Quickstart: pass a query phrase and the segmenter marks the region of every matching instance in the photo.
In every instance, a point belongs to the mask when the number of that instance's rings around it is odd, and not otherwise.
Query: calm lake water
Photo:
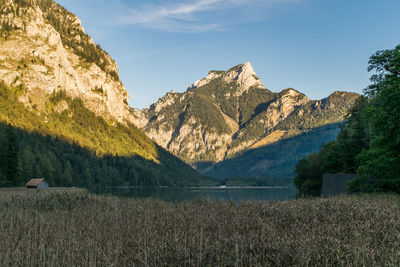
[[[144,198],[152,198],[172,202],[180,202],[189,200],[202,199],[218,200],[227,201],[231,200],[236,202],[250,200],[260,201],[283,200],[293,200],[297,191],[293,188],[279,188],[257,187],[228,187],[224,188],[214,187],[212,188],[132,188],[128,189],[124,188],[112,189],[99,189],[94,191],[95,193],[116,195],[121,197]]]

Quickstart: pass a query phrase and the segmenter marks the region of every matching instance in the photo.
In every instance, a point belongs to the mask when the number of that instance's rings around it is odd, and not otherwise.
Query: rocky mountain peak
[[[228,71],[224,79],[226,82],[230,82],[235,81],[240,87],[240,93],[242,93],[252,87],[260,88],[264,88],[264,87],[261,81],[254,70],[250,62],[247,62],[242,64],[235,67]]]
[[[198,88],[207,84],[214,80],[218,79],[222,79],[225,83],[230,84],[228,83],[233,83],[237,84],[238,88],[237,92],[237,96],[241,95],[246,91],[253,87],[258,88],[265,88],[261,81],[254,70],[250,62],[246,62],[236,66],[226,71],[222,71],[214,70],[210,71],[206,77],[197,81],[190,86],[187,90],[192,90]]]
[[[279,94],[284,95],[292,96],[305,95],[292,88],[288,88],[284,90]]]

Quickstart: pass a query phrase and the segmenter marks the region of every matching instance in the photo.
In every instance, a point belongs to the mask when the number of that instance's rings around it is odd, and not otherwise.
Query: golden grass
[[[83,192],[31,192],[21,195],[0,193],[0,266],[186,266],[310,266],[400,266],[400,195],[379,195],[345,196],[327,199],[299,200],[284,202],[245,202],[237,204],[233,202],[196,201],[176,204],[152,200],[138,200],[94,195]]]

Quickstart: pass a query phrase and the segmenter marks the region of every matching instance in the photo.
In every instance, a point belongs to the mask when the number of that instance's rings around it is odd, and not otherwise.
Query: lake
[[[201,187],[197,188],[121,188],[97,189],[91,192],[102,194],[109,194],[121,197],[142,198],[152,198],[172,202],[179,202],[200,199],[205,199],[227,201],[231,200],[236,202],[249,200],[262,201],[267,201],[276,200],[280,201],[287,200],[291,200],[295,198],[296,192],[296,188],[266,187]]]

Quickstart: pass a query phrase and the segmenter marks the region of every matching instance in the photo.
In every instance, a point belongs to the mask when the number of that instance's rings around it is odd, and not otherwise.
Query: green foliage
[[[298,190],[298,194],[301,196],[319,196],[321,191],[322,181],[322,174],[323,172],[321,166],[321,159],[320,155],[316,154],[312,154],[305,158],[301,159],[297,165],[295,169],[296,175],[294,182]]]
[[[375,191],[392,191],[400,193],[400,103],[400,45],[391,50],[386,50],[380,51],[371,57],[369,64],[369,71],[373,71],[377,72],[371,78],[372,84],[364,91],[371,100],[370,104],[367,110],[368,120],[373,130],[373,134],[370,149],[362,152],[357,158],[360,162],[358,173],[365,183]]]
[[[357,172],[359,178],[348,183],[348,191],[353,192],[386,192],[390,191],[400,193],[400,115],[400,45],[396,49],[380,51],[371,57],[369,71],[375,71],[371,78],[372,83],[365,91],[368,99],[362,98],[352,111],[337,140],[328,146],[324,146],[317,155],[320,159],[320,166],[312,166],[309,158],[299,162],[297,169],[300,170],[308,164],[310,168],[323,169],[321,173],[352,173]],[[297,184],[299,191],[306,180],[319,181],[320,177],[307,178],[302,172],[298,170],[296,179],[300,180]]]
[[[140,130],[130,124],[124,125],[113,122],[109,123],[84,107],[82,101],[68,98],[65,92],[61,91],[50,96],[47,105],[47,120],[26,108],[23,104],[18,102],[16,91],[8,87],[4,83],[0,83],[0,125],[11,125],[10,130],[14,135],[0,134],[0,142],[9,144],[13,146],[2,146],[8,154],[1,152],[0,157],[6,157],[11,162],[19,163],[20,172],[15,170],[18,166],[4,165],[6,161],[1,160],[0,177],[0,183],[6,186],[17,185],[23,185],[27,180],[37,177],[43,177],[53,186],[157,186],[161,185],[174,186],[191,186],[196,185],[200,182],[202,177],[186,164],[159,147]],[[69,108],[60,113],[55,108],[60,101],[66,101]],[[18,178],[18,183],[9,183],[14,180],[14,173]],[[15,155],[15,147],[18,147],[18,153]]]

